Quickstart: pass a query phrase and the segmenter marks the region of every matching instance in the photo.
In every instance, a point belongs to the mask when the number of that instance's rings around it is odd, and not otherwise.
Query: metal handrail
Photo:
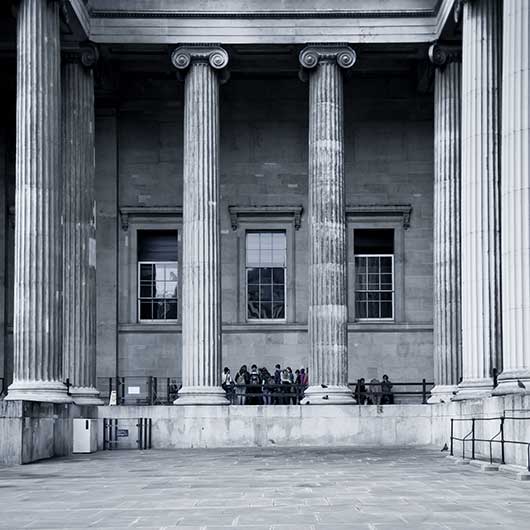
[[[530,473],[530,442],[517,440],[507,440],[505,437],[504,425],[505,427],[505,420],[530,420],[530,416],[525,417],[509,416],[502,415],[503,416],[483,418],[485,417],[459,418],[451,418],[451,428],[450,451],[451,456],[454,456],[454,441],[458,441],[462,442],[462,459],[465,459],[465,445],[466,441],[471,441],[472,445],[472,459],[475,459],[475,442],[481,442],[488,443],[490,450],[490,464],[493,464],[492,447],[493,443],[501,443],[501,464],[505,464],[505,444],[525,445],[527,449],[527,469]],[[475,437],[475,424],[478,420],[479,422],[494,421],[499,421],[499,431],[492,437],[488,439]],[[472,430],[462,438],[454,436],[454,422],[472,421]],[[501,440],[496,439],[500,434]],[[471,440],[467,439],[471,436]]]

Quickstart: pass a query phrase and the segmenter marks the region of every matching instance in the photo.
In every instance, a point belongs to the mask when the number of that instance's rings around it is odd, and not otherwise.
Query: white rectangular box
[[[97,420],[93,419],[87,419],[77,418],[73,420],[73,453],[91,453],[97,451]]]

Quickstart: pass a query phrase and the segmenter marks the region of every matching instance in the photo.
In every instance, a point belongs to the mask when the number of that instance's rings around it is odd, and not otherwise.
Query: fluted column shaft
[[[530,392],[530,117],[528,111],[530,96],[530,3],[526,0],[504,0],[503,20],[502,122],[502,177],[501,181],[502,243],[502,290],[503,358],[503,370],[496,393]]]
[[[183,279],[182,322],[183,355],[182,366],[183,387],[175,404],[227,404],[224,392],[220,387],[221,352],[220,311],[219,192],[219,82],[217,70],[211,63],[212,55],[208,53],[197,53],[192,47],[188,52],[186,68],[184,114],[184,175],[183,198],[183,246],[182,275]],[[177,49],[173,55],[173,63],[179,68],[182,58]]]
[[[96,387],[96,255],[95,195],[94,186],[95,171],[94,140],[94,90],[92,70],[81,63],[80,57],[76,54],[63,65],[62,80],[63,150],[64,230],[63,305],[63,344],[64,374],[71,384],[70,392],[76,404],[101,404]]]
[[[348,371],[347,324],[348,320],[347,289],[346,222],[344,204],[344,135],[343,72],[337,58],[337,50],[330,53],[319,53],[316,64],[309,72],[309,298],[308,330],[310,355],[309,374],[311,387],[306,391],[306,402],[354,402],[347,385]],[[304,50],[301,55],[301,62],[304,67]]]
[[[60,39],[58,2],[48,1],[20,0],[18,8],[17,31],[17,120],[15,260],[14,313],[14,380],[7,399],[23,399],[36,401],[65,402],[71,401],[62,382],[62,349],[61,338],[62,316],[62,266],[60,127]]]
[[[488,394],[492,388],[492,369],[498,368],[501,360],[500,277],[499,141],[499,75],[501,42],[500,25],[500,0],[482,0],[465,2],[463,11],[462,78],[462,304],[463,378],[457,397],[461,399]]]
[[[457,59],[450,59],[442,50],[443,62],[439,63],[435,73],[435,110],[434,145],[435,149],[434,194],[434,362],[435,385],[430,402],[448,401],[456,392],[462,369],[461,313],[460,234],[461,122],[461,62]]]

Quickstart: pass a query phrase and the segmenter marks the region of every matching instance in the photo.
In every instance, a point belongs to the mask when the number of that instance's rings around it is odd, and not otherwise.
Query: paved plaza
[[[209,530],[234,527],[253,529],[376,529],[427,528],[431,529],[508,528],[528,528],[530,519],[530,484],[498,473],[483,473],[473,466],[458,466],[445,458],[445,454],[433,449],[261,448],[158,451],[119,451],[45,461],[25,466],[0,468],[0,529],[121,528],[165,528],[172,527]]]

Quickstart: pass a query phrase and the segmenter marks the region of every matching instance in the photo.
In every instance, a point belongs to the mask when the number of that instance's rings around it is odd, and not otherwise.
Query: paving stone
[[[456,466],[437,451],[427,448],[330,448],[207,449],[164,451],[118,451],[44,461],[22,467],[0,467],[0,499],[0,529],[16,530],[20,528],[42,529],[121,528],[147,529],[178,528],[209,530],[232,528],[259,530],[340,530],[397,530],[404,528],[435,530],[460,529],[527,528],[530,517],[530,483],[516,480],[514,475],[493,472],[484,474],[475,466]]]

